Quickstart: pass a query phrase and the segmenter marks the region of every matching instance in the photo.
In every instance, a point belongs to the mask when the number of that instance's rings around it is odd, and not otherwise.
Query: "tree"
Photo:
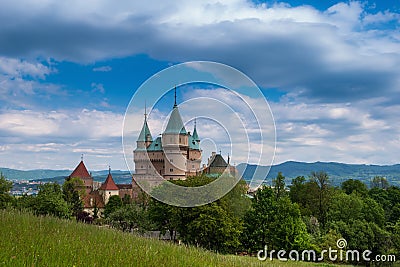
[[[6,180],[5,176],[1,173],[0,174],[0,194],[5,194],[9,192],[12,188],[13,187],[13,183],[10,181]]]
[[[279,172],[276,178],[272,180],[272,183],[276,197],[277,199],[285,195],[286,195],[285,186],[285,177],[281,174],[283,173]]]
[[[225,210],[215,202],[208,205],[192,209],[192,212],[197,213],[197,216],[186,226],[187,228],[185,231],[181,230],[181,238],[188,243],[203,247],[207,249],[223,253],[233,252],[240,246],[240,237],[242,229],[242,225],[239,219],[229,215],[227,211]]]
[[[325,172],[322,171],[318,172],[313,172],[311,173],[310,182],[312,185],[316,186],[317,190],[316,201],[317,199],[318,211],[318,219],[321,223],[324,227],[326,223],[327,210],[328,212],[332,192],[331,191],[330,183],[328,174]]]
[[[389,187],[389,183],[385,177],[381,176],[375,176],[371,182],[371,188],[375,188],[386,189]]]
[[[328,218],[330,222],[338,221],[342,221],[346,223],[356,220],[364,220],[368,222],[372,222],[382,227],[385,221],[385,216],[383,208],[374,200],[368,197],[362,197],[355,192],[349,195],[343,192],[338,192],[332,197],[331,202],[331,207],[328,212]]]
[[[366,185],[362,182],[358,180],[349,179],[349,180],[344,181],[341,186],[342,190],[347,194],[349,195],[353,193],[354,192],[361,195],[362,196],[364,196],[368,194],[368,189]]]
[[[108,202],[105,206],[104,212],[104,216],[107,218],[111,213],[119,209],[123,204],[121,199],[118,195],[114,195],[110,197]]]
[[[67,178],[62,187],[63,195],[64,198],[70,206],[72,215],[75,216],[81,212],[82,211],[83,211],[84,206],[83,199],[85,195],[85,191],[83,188],[84,184],[82,180],[79,178],[74,177],[72,178]]]
[[[252,201],[252,205],[244,220],[244,227],[242,239],[243,245],[251,251],[256,251],[263,248],[266,244],[269,250],[274,249],[278,250],[283,249],[287,250],[296,249],[307,249],[311,246],[310,241],[310,237],[307,232],[306,226],[302,220],[298,204],[293,204],[288,197],[283,197],[277,200],[275,193],[271,188],[263,187],[258,189]]]
[[[171,240],[175,240],[176,234],[176,229],[178,225],[177,219],[178,207],[173,206],[165,204],[157,200],[152,199],[149,204],[149,217],[154,224],[156,229],[159,230],[162,235],[165,235],[168,230]]]
[[[38,215],[51,215],[62,218],[69,218],[71,214],[68,203],[64,200],[62,191],[60,185],[56,183],[47,183],[39,185],[39,191],[37,196],[34,201],[34,205],[33,208],[34,212]]]
[[[351,249],[355,249],[361,251],[370,250],[374,253],[371,256],[371,258],[378,254],[387,254],[390,247],[390,233],[380,227],[373,222],[367,222],[366,220],[352,219],[347,222],[342,221],[338,221],[332,224],[331,228],[340,233],[343,238],[347,241],[347,248]]]
[[[242,220],[249,207],[249,199],[245,194],[247,190],[247,186],[244,181],[240,181],[233,189],[222,198],[212,203],[198,207],[189,208],[185,208],[170,206],[153,199],[150,203],[149,210],[149,215],[156,226],[162,233],[169,231],[173,240],[178,232],[182,241],[187,244],[191,244],[224,253],[236,251],[241,243],[239,239],[242,228]],[[186,180],[178,181],[174,181],[174,183],[184,186],[192,187],[206,185],[215,179],[202,175],[200,176],[191,177]],[[157,190],[163,190],[162,186]]]
[[[292,180],[292,184],[288,187],[290,188],[289,195],[290,198],[293,203],[297,203],[299,205],[301,212],[301,214],[307,216],[311,216],[313,215],[310,209],[309,205],[314,203],[312,198],[310,201],[311,194],[310,193],[311,189],[308,182],[307,184],[306,182],[306,178],[303,176],[299,176]]]
[[[0,209],[2,209],[6,207],[14,202],[14,198],[10,195],[9,196],[9,192],[12,188],[13,184],[11,181],[6,180],[6,179],[1,172],[0,175]]]
[[[142,233],[147,230],[151,230],[152,224],[149,218],[148,213],[146,209],[136,204],[128,204],[122,206],[118,209],[108,215],[107,221],[112,225],[117,228],[121,229],[123,231],[128,231],[130,232],[134,230]]]
[[[382,206],[384,208],[386,220],[389,223],[395,224],[400,218],[400,188],[392,186],[390,188],[384,189],[380,187],[374,187],[369,190],[369,196]]]

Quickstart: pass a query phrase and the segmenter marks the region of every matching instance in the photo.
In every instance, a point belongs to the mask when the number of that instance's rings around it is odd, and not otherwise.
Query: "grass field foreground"
[[[260,262],[254,257],[249,257],[229,255],[222,255],[193,247],[179,246],[168,242],[144,238],[114,230],[50,217],[37,217],[31,214],[17,211],[0,210],[0,234],[1,238],[0,247],[0,266],[160,266],[285,266],[310,266],[312,263],[290,262]]]

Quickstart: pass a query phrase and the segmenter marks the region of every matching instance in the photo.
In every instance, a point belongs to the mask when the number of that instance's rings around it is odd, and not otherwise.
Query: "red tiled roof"
[[[85,165],[84,164],[82,160],[71,174],[69,177],[74,178],[74,177],[81,178],[91,178],[91,176],[88,171]]]
[[[84,196],[83,200],[84,204],[84,208],[94,208],[96,205],[97,207],[98,208],[104,208],[105,206],[102,196],[100,195],[98,191],[93,191],[88,194]]]
[[[109,173],[105,181],[101,186],[99,189],[102,190],[119,190],[118,186],[115,183],[112,177],[111,173]]]
[[[132,184],[117,184],[117,187],[120,189],[132,189]]]

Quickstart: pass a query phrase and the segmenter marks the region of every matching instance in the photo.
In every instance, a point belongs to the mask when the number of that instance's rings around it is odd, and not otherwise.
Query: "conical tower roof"
[[[102,190],[119,190],[118,186],[115,183],[113,179],[110,170],[109,173],[105,181],[101,186],[99,189]]]
[[[170,117],[166,128],[164,132],[164,133],[169,134],[187,134],[186,130],[183,123],[181,116],[178,109],[178,106],[175,104],[174,106]]]
[[[83,164],[83,160],[81,160],[77,167],[75,169],[70,175],[69,177],[72,178],[91,178],[91,176],[88,171],[84,163]]]
[[[152,142],[152,138],[150,130],[147,123],[147,114],[145,114],[145,119],[140,133],[137,141],[145,142],[148,141]]]
[[[193,135],[192,136],[193,140],[198,141],[200,141],[197,131],[196,126],[196,122],[195,120]]]

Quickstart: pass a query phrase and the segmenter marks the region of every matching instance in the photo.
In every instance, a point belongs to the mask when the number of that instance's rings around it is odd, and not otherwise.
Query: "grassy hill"
[[[228,255],[221,255],[196,248],[175,245],[167,242],[157,240],[147,239],[110,229],[48,217],[37,217],[30,214],[13,211],[0,210],[0,235],[2,239],[0,243],[0,266],[160,266],[281,266],[310,266],[310,263],[292,262],[283,263],[276,260],[272,262],[260,262],[254,257],[248,257]]]

